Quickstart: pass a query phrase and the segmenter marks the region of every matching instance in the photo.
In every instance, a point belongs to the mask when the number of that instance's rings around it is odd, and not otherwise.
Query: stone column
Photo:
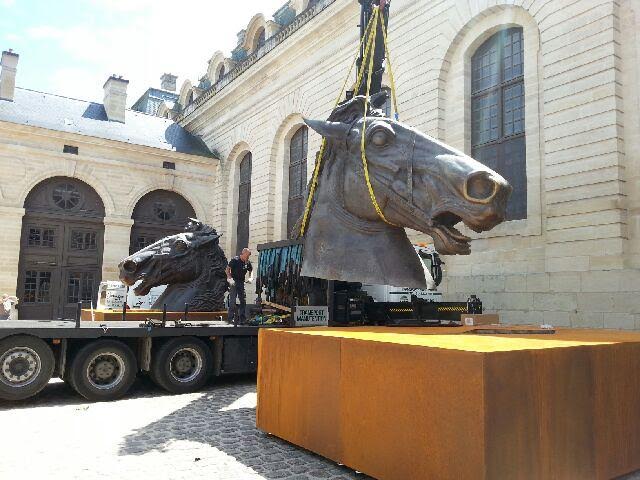
[[[129,251],[131,228],[133,224],[133,220],[125,217],[111,216],[104,219],[105,232],[104,237],[104,245],[102,269],[102,280],[107,281],[118,280],[118,265],[121,260],[129,255]]]
[[[0,253],[0,294],[7,293],[11,295],[15,295],[17,290],[17,282],[19,266],[20,248],[20,243],[22,224],[22,219],[26,210],[22,208],[0,206],[0,218],[2,218],[2,228],[0,228],[0,245],[2,245],[2,249]]]

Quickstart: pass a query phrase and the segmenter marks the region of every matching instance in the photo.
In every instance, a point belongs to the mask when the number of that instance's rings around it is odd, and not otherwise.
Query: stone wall
[[[128,255],[133,208],[141,197],[152,190],[163,189],[178,192],[190,202],[200,219],[212,221],[212,188],[215,183],[218,160],[193,156],[117,142],[0,122],[0,214],[2,219],[0,231],[0,243],[2,250],[0,257],[0,293],[16,294],[20,248],[20,238],[25,198],[34,186],[50,177],[64,176],[81,180],[95,189],[105,205],[105,232],[102,275],[104,280],[117,280],[117,265],[122,258]],[[73,155],[62,153],[65,143],[79,147],[79,155]],[[164,161],[175,162],[176,170],[169,170],[162,168]]]
[[[639,328],[640,256],[640,163],[638,159],[638,18],[640,3],[629,0],[582,0],[570,3],[547,0],[433,0],[421,2],[393,1],[390,40],[402,121],[470,153],[469,91],[470,57],[478,46],[499,28],[522,26],[525,47],[525,92],[528,207],[526,220],[510,221],[485,234],[473,234],[472,256],[446,258],[445,280],[442,288],[448,298],[459,299],[478,292],[488,309],[500,311],[505,322],[543,322],[558,325]],[[253,155],[250,246],[283,238],[286,213],[283,192],[288,163],[287,142],[304,117],[326,118],[341,87],[357,45],[358,3],[338,0],[180,121],[222,154],[224,160],[216,188],[211,217],[225,235],[227,251],[235,249],[238,160],[249,150]],[[310,132],[309,173],[321,138]]]

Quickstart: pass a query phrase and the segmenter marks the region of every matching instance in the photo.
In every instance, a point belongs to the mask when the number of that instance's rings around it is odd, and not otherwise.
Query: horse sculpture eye
[[[383,147],[387,145],[388,143],[388,136],[387,132],[381,129],[379,129],[372,134],[371,138],[371,142],[375,145],[379,147]]]
[[[175,244],[175,248],[177,252],[184,252],[187,250],[187,246],[185,242],[179,241]]]

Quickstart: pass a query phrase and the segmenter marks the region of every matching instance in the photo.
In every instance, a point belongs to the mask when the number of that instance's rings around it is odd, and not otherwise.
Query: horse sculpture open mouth
[[[471,238],[463,234],[454,226],[463,221],[461,217],[449,211],[445,211],[434,216],[432,220],[432,237],[436,245],[436,249],[441,252],[446,252],[452,254],[469,254],[471,250],[470,242]]]
[[[133,292],[137,295],[147,295],[155,286],[168,285],[165,291],[157,300],[152,308],[159,309],[166,305],[168,311],[182,311],[187,304],[190,311],[220,311],[224,306],[224,295],[227,289],[227,283],[225,269],[227,265],[226,257],[219,244],[219,234],[211,227],[191,218],[184,232],[166,237],[125,258],[119,265],[121,281],[129,286],[136,285]]]
[[[302,275],[317,278],[418,288],[426,286],[423,266],[416,254],[404,229],[408,228],[431,236],[439,253],[446,255],[467,255],[471,253],[471,239],[455,227],[461,222],[475,232],[487,231],[504,221],[507,201],[512,189],[505,179],[496,172],[460,151],[411,127],[386,117],[378,107],[384,103],[386,94],[369,98],[357,96],[338,105],[326,121],[306,120],[308,125],[325,138],[326,146],[318,172],[317,185],[305,240]]]

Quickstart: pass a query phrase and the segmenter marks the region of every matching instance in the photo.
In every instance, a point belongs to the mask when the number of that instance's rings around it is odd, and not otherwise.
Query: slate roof
[[[13,102],[0,99],[0,121],[33,126],[59,131],[112,140],[187,154],[212,157],[212,153],[201,139],[189,133],[183,128],[171,120],[152,116],[131,110],[126,110],[124,123],[108,121],[104,106],[100,104],[16,87]]]

